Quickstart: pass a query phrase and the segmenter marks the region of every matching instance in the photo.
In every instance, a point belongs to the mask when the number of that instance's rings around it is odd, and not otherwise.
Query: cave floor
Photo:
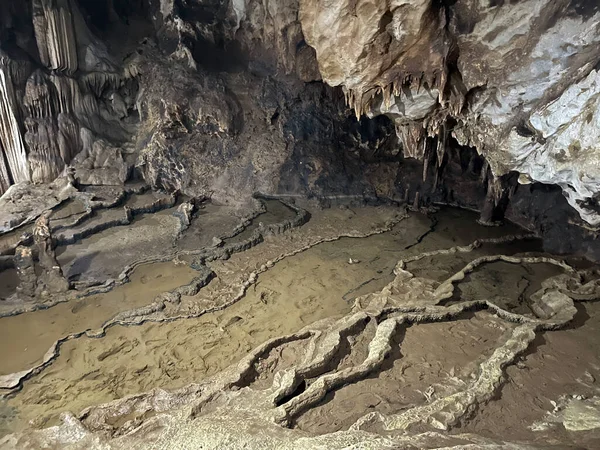
[[[395,206],[343,206],[324,209],[266,199],[244,208],[204,204],[186,229],[177,231],[174,203],[143,214],[128,223],[102,228],[59,249],[59,261],[72,272],[77,266],[75,279],[113,280],[102,289],[91,286],[50,306],[0,318],[0,437],[0,448],[184,448],[337,448],[361,443],[369,448],[429,448],[465,444],[483,447],[508,440],[525,449],[529,445],[593,448],[600,447],[600,351],[600,304],[595,303],[598,273],[595,267],[544,255],[539,240],[515,226],[488,227],[477,225],[475,213],[449,208],[420,213]],[[64,204],[55,211],[55,223],[85,213],[80,204]],[[126,201],[133,207],[157,203],[160,196],[142,193]],[[95,230],[89,222],[120,211],[108,210],[76,226]],[[136,261],[136,245],[145,247]]]

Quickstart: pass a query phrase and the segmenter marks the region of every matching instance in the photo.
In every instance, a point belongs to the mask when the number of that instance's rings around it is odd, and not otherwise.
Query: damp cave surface
[[[295,450],[359,448],[468,448],[495,449],[600,448],[600,56],[600,7],[593,1],[409,1],[401,2],[321,0],[0,0],[0,449],[227,449]]]
[[[530,238],[497,242],[498,238],[528,233],[511,223],[496,227],[477,225],[473,212],[447,207],[427,213],[411,212],[399,220],[397,207],[344,206],[313,210],[307,225],[272,235],[248,249],[209,264],[216,274],[196,295],[183,295],[179,300],[182,312],[177,320],[157,321],[151,314],[137,324],[109,326],[101,336],[78,335],[98,328],[120,313],[149,305],[159,295],[191,282],[197,274],[191,254],[176,260],[138,265],[124,284],[102,293],[71,300],[45,309],[0,318],[0,371],[2,376],[36,367],[55,342],[70,336],[42,369],[23,380],[19,389],[2,399],[2,434],[57,424],[59,415],[158,388],[174,391],[212,377],[235,364],[255,348],[273,338],[296,332],[317,322],[350,314],[356,298],[381,292],[394,281],[397,262],[428,252],[465,246],[479,239],[483,244],[469,252],[431,255],[405,265],[415,277],[426,278],[438,283],[452,276],[474,259],[492,255],[530,256],[544,255],[539,238]],[[471,381],[479,365],[492,354],[516,325],[483,311],[438,324],[413,324],[392,340],[393,362],[366,378],[333,391],[314,408],[301,414],[292,425],[308,432],[320,434],[347,429],[369,410],[390,414],[431,401],[424,392],[450,395]],[[512,312],[535,318],[531,308],[532,296],[548,278],[560,275],[564,270],[551,264],[517,264],[491,261],[466,276],[448,303],[487,299]],[[218,246],[234,245],[250,240],[256,231],[293,218],[296,210],[276,200],[262,201],[263,209]],[[258,361],[256,387],[264,389],[277,371],[300,361],[305,345],[296,345]],[[358,364],[366,357],[376,322],[366,325],[359,337],[346,337],[346,354],[337,362],[338,369]],[[234,296],[239,278],[262,266],[262,271],[234,302],[198,313],[199,305],[213,304],[218,296]],[[195,234],[206,224],[227,223],[221,206],[206,204],[196,215]],[[143,220],[109,229],[81,242],[92,242],[110,231],[113,239],[147,225]],[[315,227],[304,232],[318,234],[327,231],[327,241],[313,237],[309,246],[303,244],[303,229],[313,223]],[[598,319],[595,308],[587,306],[577,314],[589,314],[588,324]],[[380,227],[394,216],[397,223],[387,230]],[[572,371],[595,371],[587,362]],[[586,335],[580,344],[589,348],[594,337]],[[555,387],[549,397],[569,394]],[[66,208],[58,209],[56,220],[64,218]],[[360,229],[364,237],[350,237]],[[552,351],[564,351],[560,342]],[[486,431],[495,437],[504,431]],[[162,227],[159,220],[149,226]],[[541,410],[535,420],[544,419]],[[188,233],[186,243],[194,242]],[[276,263],[271,260],[287,254]],[[535,385],[527,391],[534,395]]]

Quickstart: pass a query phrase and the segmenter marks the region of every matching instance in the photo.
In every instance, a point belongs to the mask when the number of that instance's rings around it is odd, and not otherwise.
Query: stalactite
[[[437,165],[438,169],[441,165],[446,151],[447,138],[448,134],[447,128],[445,123],[440,126],[440,129],[437,135],[437,146],[436,150],[437,158]]]
[[[58,128],[53,118],[46,118],[36,119],[29,117],[25,122],[26,130],[25,139],[30,152],[28,158],[31,169],[31,180],[34,182],[47,182],[53,180],[60,175],[64,167],[64,162],[61,157],[60,150],[58,146]]]
[[[481,210],[481,215],[479,221],[484,224],[488,224],[497,222],[503,220],[505,211],[517,185],[518,173],[513,172],[500,177],[496,177],[491,173],[487,178],[487,182],[488,186],[487,193],[484,205]]]
[[[438,78],[438,85],[439,99],[439,103],[443,105],[445,102],[445,92],[446,86],[448,79],[448,74],[446,65],[444,64],[442,69],[441,70],[440,75]]]
[[[384,104],[385,108],[388,109],[390,108],[392,101],[392,93],[393,87],[390,83],[388,85],[384,87],[382,91]]]
[[[30,77],[27,82],[24,99],[24,105],[27,109],[30,115],[35,118],[50,117],[54,116],[54,100],[52,97],[47,78],[40,70],[36,70]]]
[[[115,73],[93,72],[80,76],[80,86],[83,93],[93,93],[96,97],[101,97],[105,90],[112,89],[118,89],[121,83],[120,75]]]
[[[57,74],[52,74],[51,80],[56,89],[58,98],[59,112],[73,114],[73,113],[79,118],[86,121],[98,113],[98,102],[96,96],[90,92],[84,94],[76,80],[68,77]]]
[[[47,34],[48,24],[42,0],[32,0],[33,9],[32,20],[34,28],[39,57],[43,65],[50,68],[50,59],[48,49],[48,43]]]
[[[481,183],[485,185],[488,181],[489,164],[487,160],[488,159],[484,159],[483,165],[481,169]]]
[[[50,79],[56,90],[58,99],[57,99],[59,113],[60,112],[70,113],[75,111],[77,104],[81,102],[81,94],[79,86],[75,80],[69,77],[66,77],[59,74],[52,74]]]
[[[64,168],[81,148],[81,142],[79,136],[79,126],[72,116],[73,112],[82,107],[82,96],[77,82],[71,78],[58,74],[52,74],[49,78],[39,70],[33,73],[27,81],[24,98],[24,105],[30,116],[25,121],[26,132],[24,138],[28,148],[28,159],[31,172],[31,180],[35,182],[50,182],[60,175]]]
[[[422,74],[418,77],[417,91],[417,95],[419,93],[422,87],[424,78],[424,73],[420,73]]]
[[[17,105],[14,93],[13,83],[6,65],[0,62],[0,139],[8,165],[11,180],[7,181],[18,182],[29,181],[30,179],[26,153],[19,123],[19,109]],[[6,180],[3,180],[2,184],[6,184]]]
[[[402,124],[397,124],[396,129],[397,134],[403,144],[404,152],[404,156],[409,158],[422,159],[425,153],[426,147],[425,131],[420,123],[404,123]]]
[[[467,91],[460,74],[457,70],[450,73],[449,82],[449,103],[448,107],[453,115],[457,117],[460,115],[465,103]]]
[[[396,96],[400,95],[400,93],[399,84],[397,80],[394,80],[392,84],[393,84],[393,92],[394,96]]]
[[[33,13],[34,28],[40,59],[51,69],[71,74],[77,71],[78,65],[77,45],[70,2],[69,0],[33,0]]]

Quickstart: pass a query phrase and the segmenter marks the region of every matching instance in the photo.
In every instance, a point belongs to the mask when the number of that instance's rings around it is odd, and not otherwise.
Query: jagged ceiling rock
[[[596,199],[600,182],[600,154],[595,143],[599,139],[595,118],[599,89],[594,68],[600,61],[600,5],[593,1],[560,1],[528,0],[518,2],[463,0],[452,2],[436,2],[429,0],[402,0],[386,2],[367,0],[300,0],[300,16],[306,41],[315,49],[323,80],[334,86],[343,86],[350,106],[360,115],[388,114],[399,126],[398,135],[403,138],[405,155],[428,158],[421,147],[426,136],[438,135],[444,143],[449,129],[462,145],[473,146],[488,159],[493,176],[499,177],[515,170],[524,175],[520,179],[560,185],[569,202],[589,224],[600,225]],[[416,119],[427,132],[406,131]],[[440,164],[444,149],[438,146]]]
[[[463,127],[455,134],[462,143],[476,146],[487,158],[494,174],[498,176],[516,169],[530,180],[561,185],[568,201],[589,224],[600,225],[600,215],[584,205],[598,190],[600,154],[593,142],[599,131],[593,124],[593,106],[600,92],[593,69],[600,60],[600,9],[596,2],[546,1],[533,0],[490,7],[465,0],[456,2],[452,25],[457,37],[460,54],[457,63],[465,85],[475,93]]]
[[[373,102],[373,106],[367,115],[372,118],[377,115],[384,114],[393,119],[396,124],[403,124],[425,119],[429,114],[433,112],[438,103],[439,91],[423,86],[419,88],[415,87],[405,86],[400,90],[403,95],[391,95],[381,98],[377,97]]]
[[[298,16],[299,6],[299,0],[288,0],[284,1],[268,0],[263,2],[252,0],[237,0],[231,3],[240,23],[236,36],[251,52],[260,54],[261,47],[274,52],[277,65],[287,74],[295,73],[304,81],[312,81],[321,79],[316,63],[315,54],[313,48],[306,45]]]
[[[444,85],[446,77],[446,60],[450,46],[445,27],[446,21],[443,8],[436,7],[430,0],[396,0],[389,2],[369,0],[344,0],[340,1],[322,0],[301,0],[299,16],[307,43],[315,48],[320,71],[324,81],[333,86],[344,86],[350,106],[356,108],[358,116],[369,106],[371,99],[378,93],[382,92],[387,101],[390,95],[400,95],[401,86],[405,81],[414,79],[416,84],[424,82],[431,88]]]
[[[248,66],[253,71],[264,75],[287,74],[294,74],[304,81],[314,81],[322,79],[316,63],[315,50],[306,44],[298,16],[299,7],[298,0],[270,0],[262,1],[250,0],[212,1],[192,0],[183,4],[170,0],[161,0],[155,17],[163,43],[163,47],[181,58],[188,59],[190,66],[197,64],[207,69],[222,71],[239,70]]]
[[[512,167],[532,179],[543,183],[560,185],[568,201],[589,224],[600,225],[600,211],[593,200],[598,198],[600,190],[600,74],[594,70],[582,81],[569,87],[558,99],[534,112],[528,119],[534,136],[522,136],[516,129],[512,128],[506,142]]]
[[[319,184],[331,190],[336,182],[348,186],[330,167],[341,153],[315,155],[328,142],[361,158],[375,160],[388,150],[371,151],[371,143],[356,139],[356,121],[351,125],[333,89],[322,99],[314,89],[307,100],[299,97],[305,86],[297,81],[323,80],[333,86],[340,86],[357,115],[387,115],[394,123],[406,157],[424,159],[423,178],[431,167],[441,171],[451,133],[461,144],[475,147],[489,161],[490,173],[497,179],[516,170],[521,173],[520,180],[559,184],[570,202],[590,224],[600,224],[596,208],[598,181],[594,126],[597,83],[589,76],[600,59],[598,13],[596,2],[561,0],[492,1],[374,0],[142,0],[133,3],[120,0],[35,0],[25,5],[9,0],[1,5],[0,33],[5,89],[0,144],[6,157],[0,159],[1,191],[19,179],[45,183],[63,174],[70,164],[88,181],[106,183],[105,175],[82,175],[88,170],[105,171],[106,163],[89,162],[94,143],[122,149],[127,168],[137,156],[137,173],[154,186],[171,189],[193,189],[206,196],[214,192],[235,198],[240,189],[272,188],[308,192]],[[263,89],[248,87],[269,78],[277,78],[277,88],[286,92],[270,104]],[[401,158],[397,147],[388,157],[383,184],[394,190],[393,172]],[[489,180],[487,166],[482,176],[492,193],[511,191],[499,181]],[[144,35],[156,51],[142,56]],[[258,180],[261,169],[273,175],[269,183]],[[310,151],[303,147],[312,135],[318,143]],[[587,123],[577,111],[594,112]],[[151,69],[161,58],[167,68]],[[134,141],[138,155],[128,155]],[[353,127],[347,138],[342,127]],[[230,185],[224,177],[239,180]],[[490,198],[496,207],[502,199]],[[260,132],[271,136],[258,139]]]

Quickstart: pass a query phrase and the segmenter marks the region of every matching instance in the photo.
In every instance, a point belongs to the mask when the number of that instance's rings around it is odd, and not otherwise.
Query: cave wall
[[[600,223],[598,211],[598,79],[600,12],[593,1],[403,0],[388,2],[332,0],[34,0],[25,3],[9,0],[0,4],[0,192],[20,182],[44,183],[68,174],[79,184],[119,184],[138,177],[157,189],[178,190],[192,196],[205,196],[219,202],[244,202],[255,191],[293,196],[391,198],[424,204],[440,201],[481,209],[483,223],[501,220],[507,213],[533,228],[542,229],[540,218],[526,217],[511,206],[513,196],[522,205],[539,197],[539,185],[558,185],[565,201],[550,193],[580,234]]]
[[[300,17],[307,42],[315,48],[321,74],[330,85],[343,87],[349,104],[358,114],[387,114],[394,119],[408,155],[424,159],[426,136],[439,136],[438,154],[444,153],[448,136],[453,136],[463,145],[475,147],[487,160],[496,178],[517,170],[523,183],[538,182],[560,186],[566,199],[588,224],[600,225],[597,201],[599,182],[598,63],[600,59],[600,5],[592,0],[527,0],[515,2],[491,0],[460,0],[452,1],[406,0],[383,2],[368,0],[348,1],[300,0]]]
[[[3,111],[0,127],[0,144],[5,159],[0,186],[4,192],[13,183],[32,181],[36,183],[50,182],[63,173],[66,167],[76,161],[83,182],[87,181],[85,171],[96,167],[98,161],[95,155],[100,152],[115,156],[103,162],[105,168],[118,166],[123,162],[122,151],[132,134],[133,128],[121,120],[132,106],[132,89],[126,83],[116,62],[108,52],[105,44],[91,32],[77,2],[73,0],[34,0],[30,2],[18,2],[11,0],[3,3],[3,20],[0,26],[1,43],[0,50],[0,107]],[[116,184],[124,181],[123,177],[114,177],[114,170],[107,170],[95,181],[101,184]]]
[[[35,0],[28,9],[11,2],[8,6],[2,48],[7,74],[16,73],[6,84],[3,106],[9,113],[3,121],[2,146],[7,162],[1,188],[20,181],[48,182],[71,169],[79,184],[117,184],[138,176],[157,189],[176,190],[225,202],[246,201],[254,191],[277,192],[292,195],[388,195],[393,177],[377,175],[380,170],[390,173],[388,157],[374,147],[381,142],[359,132],[359,123],[346,108],[340,91],[321,83],[314,50],[304,42],[296,2],[160,1],[139,1]],[[389,130],[384,131],[386,141],[395,141]],[[389,147],[397,155],[399,149]]]

